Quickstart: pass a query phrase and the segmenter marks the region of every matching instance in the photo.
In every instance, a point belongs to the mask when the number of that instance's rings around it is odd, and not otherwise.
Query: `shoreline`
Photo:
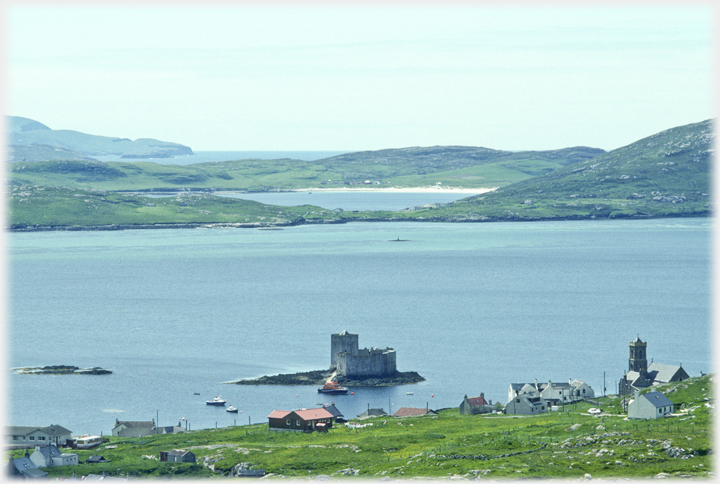
[[[406,188],[394,187],[386,187],[378,188],[364,187],[352,188],[348,187],[326,188],[316,188],[294,189],[284,190],[288,192],[310,192],[314,191],[323,192],[370,192],[403,193],[458,193],[481,194],[493,191],[500,187],[484,188],[455,188],[427,186],[425,187]]]

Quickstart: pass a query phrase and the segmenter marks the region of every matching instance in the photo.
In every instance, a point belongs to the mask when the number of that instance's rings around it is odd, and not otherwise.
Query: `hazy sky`
[[[12,4],[6,7],[6,114],[36,119],[54,129],[72,129],[92,134],[133,138],[148,137],[185,144],[196,150],[365,150],[413,146],[468,145],[510,150],[553,149],[581,145],[611,150],[668,128],[714,117],[714,8],[708,2],[653,6],[644,3],[629,7],[516,6],[501,9],[485,5],[361,7],[326,4],[258,6],[115,6]]]

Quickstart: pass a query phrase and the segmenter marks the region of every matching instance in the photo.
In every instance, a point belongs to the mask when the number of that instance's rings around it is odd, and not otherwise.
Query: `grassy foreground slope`
[[[161,164],[149,162],[103,162],[92,160],[60,160],[10,163],[8,172],[14,185],[49,185],[91,189],[140,191],[189,189],[202,190],[234,190],[257,191],[315,188],[335,188],[365,185],[367,180],[374,187],[417,187],[440,183],[444,186],[472,188],[502,186],[552,171],[558,168],[589,159],[605,151],[599,149],[580,147],[548,151],[516,153],[472,147],[432,147],[428,148],[410,148],[354,153],[313,161],[287,159],[265,160],[254,159],[203,163],[187,165]]]
[[[103,473],[141,477],[203,477],[236,475],[239,468],[263,469],[269,474],[297,478],[357,476],[364,479],[454,478],[475,479],[563,478],[582,479],[587,477],[608,479],[666,477],[714,477],[712,433],[712,419],[715,413],[712,389],[714,375],[706,375],[659,388],[675,403],[675,413],[670,417],[647,421],[627,420],[621,412],[619,398],[611,396],[599,398],[602,414],[593,417],[587,413],[590,403],[568,405],[561,411],[532,416],[481,415],[460,415],[456,408],[440,410],[438,416],[403,418],[386,417],[353,421],[366,426],[354,429],[337,424],[326,434],[269,431],[267,423],[253,425],[129,439],[113,438],[99,449],[78,452],[81,464],[75,467],[56,467],[47,469],[51,478]],[[191,450],[197,457],[197,464],[158,462],[159,452],[173,449]],[[102,455],[110,463],[84,464],[89,455]],[[335,403],[342,412],[342,401]],[[19,457],[23,451],[12,451]]]

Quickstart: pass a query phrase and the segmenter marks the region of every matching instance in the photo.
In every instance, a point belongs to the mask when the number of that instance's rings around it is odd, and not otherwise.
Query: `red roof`
[[[485,405],[489,404],[485,401],[484,397],[481,396],[479,397],[468,398],[468,403],[472,406],[478,406]]]
[[[283,418],[292,412],[288,411],[279,410],[275,410],[267,417],[270,418]]]
[[[279,419],[284,418],[290,414],[293,413],[305,421],[322,419],[333,418],[333,416],[330,412],[323,408],[313,408],[315,409],[298,410],[292,411],[274,410],[267,418],[275,418]]]
[[[330,412],[323,408],[313,408],[315,409],[299,410],[294,411],[294,413],[304,420],[312,420],[329,418],[333,418],[333,416]]]

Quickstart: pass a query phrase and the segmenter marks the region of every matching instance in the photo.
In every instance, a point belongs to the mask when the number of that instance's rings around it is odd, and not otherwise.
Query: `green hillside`
[[[335,423],[328,433],[270,432],[266,421],[252,425],[134,438],[111,437],[100,448],[77,451],[81,465],[47,468],[50,479],[101,473],[138,478],[207,478],[236,475],[238,469],[260,469],[278,478],[309,478],[321,480],[347,478],[396,480],[416,477],[442,479],[587,479],[712,478],[715,472],[713,455],[714,375],[707,375],[657,387],[675,404],[673,416],[652,420],[627,420],[616,396],[599,397],[597,401],[566,405],[559,411],[530,416],[511,416],[502,414],[461,415],[457,408],[440,409],[437,416],[396,418],[384,417],[352,421],[363,426],[354,429]],[[197,463],[159,462],[160,451],[189,450],[196,456]],[[93,464],[84,463],[92,455],[100,455],[110,462]],[[587,413],[590,407],[600,408],[603,412],[595,417]],[[25,452],[16,449],[10,453],[18,458]],[[342,402],[338,400],[337,407],[343,412]]]
[[[522,152],[514,153],[470,147],[433,147],[429,148],[409,148],[356,153],[314,161],[286,159],[266,160],[252,159],[182,165],[141,162],[83,162],[75,160],[55,159],[51,161],[17,162],[11,163],[8,170],[13,184],[49,185],[110,190],[174,190],[179,189],[267,191],[280,189],[333,188],[371,185],[375,187],[414,187],[440,184],[444,186],[470,188],[502,186],[538,175],[597,156],[602,150],[582,147],[540,152]]]
[[[500,188],[494,192],[466,199],[432,211],[432,217],[463,216],[476,220],[495,219],[530,220],[538,219],[680,216],[708,216],[711,211],[711,172],[715,137],[713,119],[670,129],[591,159]]]

